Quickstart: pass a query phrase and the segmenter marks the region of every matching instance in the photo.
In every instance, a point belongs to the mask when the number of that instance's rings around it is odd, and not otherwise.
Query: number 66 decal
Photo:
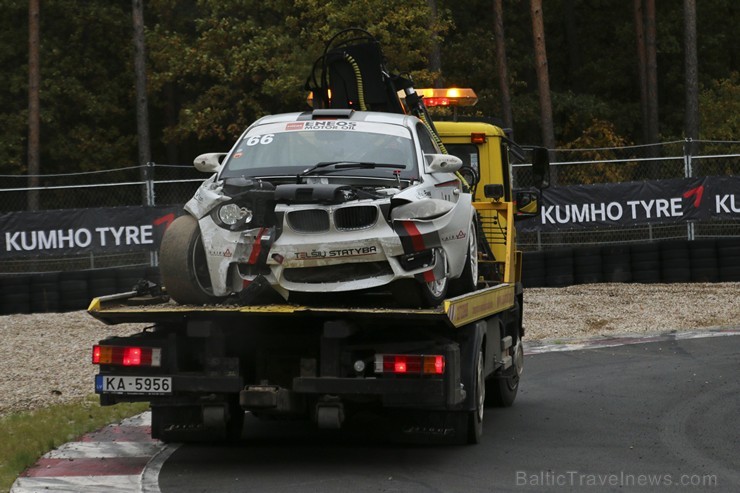
[[[266,134],[261,136],[250,136],[246,141],[246,146],[254,146],[258,144],[270,144],[273,140],[275,134]]]

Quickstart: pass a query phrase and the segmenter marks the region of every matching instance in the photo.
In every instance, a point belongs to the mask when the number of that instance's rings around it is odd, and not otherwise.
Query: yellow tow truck
[[[337,297],[321,304],[270,303],[266,304],[240,303],[236,300],[206,305],[181,305],[168,299],[167,289],[143,281],[135,291],[93,299],[87,311],[106,324],[141,322],[151,326],[132,336],[107,338],[93,347],[93,363],[100,367],[94,385],[102,405],[139,401],[150,402],[152,413],[152,437],[167,441],[212,441],[240,439],[245,411],[258,418],[314,420],[320,428],[339,429],[359,414],[374,413],[386,422],[393,437],[433,443],[477,443],[481,439],[485,407],[492,405],[511,406],[516,396],[523,367],[521,257],[516,247],[515,217],[537,213],[538,189],[514,191],[511,181],[511,160],[523,157],[527,151],[515,145],[501,128],[485,122],[433,122],[426,113],[419,118],[434,128],[442,147],[463,161],[459,175],[472,197],[477,216],[479,281],[477,290],[444,300],[437,306],[421,308],[396,307],[383,292],[348,298]],[[532,161],[540,186],[547,180],[547,153],[535,148]],[[409,97],[433,104],[434,95],[406,87],[404,110],[415,115]],[[360,63],[368,45],[344,44],[341,51]],[[351,93],[341,102],[335,92],[330,104],[336,107],[352,106],[358,97]],[[445,94],[448,106],[471,100],[470,93],[458,98],[454,92]],[[527,213],[517,209],[516,204],[527,204]]]

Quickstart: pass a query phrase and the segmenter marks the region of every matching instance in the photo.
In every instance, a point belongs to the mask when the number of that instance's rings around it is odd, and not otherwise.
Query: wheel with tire
[[[166,405],[153,405],[151,409],[152,417],[152,437],[165,442],[203,443],[234,442],[240,440],[244,418],[244,410],[239,406],[238,394],[226,397],[226,401],[219,404],[207,406],[193,405],[182,405],[178,406]]]
[[[397,281],[391,286],[392,294],[401,306],[410,308],[417,307],[425,308],[438,306],[445,298],[448,290],[448,279],[445,276],[441,279],[428,282],[420,282],[413,279],[404,279]]]
[[[632,282],[632,265],[630,247],[625,245],[608,245],[602,248],[602,273],[604,282],[612,283]]]
[[[584,284],[599,283],[603,282],[601,248],[590,246],[574,250],[573,255],[573,262],[574,280],[575,284]]]
[[[486,395],[485,364],[483,349],[481,346],[476,357],[475,368],[473,379],[474,388],[472,390],[474,398],[475,409],[468,412],[467,441],[470,444],[476,444],[480,442],[483,434],[483,421],[485,406]]]
[[[522,275],[522,285],[527,288],[538,287],[546,287],[546,271],[545,252],[541,251],[533,251],[531,252],[525,252],[523,256]]]
[[[450,291],[454,297],[456,296],[475,291],[477,288],[479,274],[478,271],[478,257],[477,230],[475,224],[471,222],[468,233],[468,249],[464,267],[460,277],[450,281]]]
[[[486,381],[486,393],[488,397],[488,404],[497,407],[510,407],[514,402],[518,392],[520,377],[523,370],[524,358],[523,349],[520,340],[514,347],[512,358],[512,366],[495,374]]]
[[[164,285],[171,298],[181,304],[209,304],[217,302],[220,298],[214,297],[199,227],[196,219],[188,214],[177,218],[167,229],[163,237],[159,255],[161,276]]]
[[[560,287],[569,286],[574,283],[574,273],[573,248],[563,248],[554,250],[546,251],[545,258],[546,287]]]
[[[415,279],[403,279],[393,282],[390,287],[393,295],[400,305],[404,307],[436,307],[444,300],[447,294],[450,283],[446,275],[439,279],[428,281],[419,281]],[[443,255],[441,261],[445,262],[445,266],[444,271],[447,272],[446,264],[446,260]]]
[[[426,413],[425,421],[430,424],[422,425],[431,429],[444,430],[455,430],[450,436],[436,437],[431,440],[438,438],[445,443],[459,445],[480,443],[483,433],[483,423],[487,389],[485,377],[485,357],[482,345],[477,352],[474,365],[471,369],[470,379],[465,378],[466,391],[471,392],[473,409],[438,412],[434,411]],[[439,421],[434,423],[435,418]],[[424,443],[434,443],[430,441]]]
[[[416,283],[424,306],[431,307],[438,306],[445,298],[448,290],[449,282],[448,277],[444,276],[441,279],[425,282]]]
[[[235,442],[240,440],[242,435],[245,413],[244,409],[240,406],[238,394],[237,395],[229,398],[227,405],[228,417],[227,415],[225,423],[226,441]]]

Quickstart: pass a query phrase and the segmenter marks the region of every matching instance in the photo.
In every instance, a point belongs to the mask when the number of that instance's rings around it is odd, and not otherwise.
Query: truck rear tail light
[[[375,354],[375,373],[403,374],[420,375],[440,375],[444,373],[445,367],[445,359],[443,355],[422,355],[388,354]]]
[[[484,133],[471,133],[471,143],[474,144],[482,144],[486,142],[486,134]]]
[[[99,364],[129,366],[136,366],[157,367],[161,366],[161,348],[142,347],[130,346],[115,346],[95,345],[93,347],[92,364]]]

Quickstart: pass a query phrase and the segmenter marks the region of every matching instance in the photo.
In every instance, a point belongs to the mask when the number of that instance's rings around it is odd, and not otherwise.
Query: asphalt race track
[[[164,444],[149,437],[149,412],[87,435],[45,455],[16,481],[11,493],[47,491],[179,493],[188,492],[395,492],[602,491],[740,491],[740,329],[717,330],[696,339],[692,334],[663,335],[649,338],[589,341],[579,345],[530,346],[519,395],[513,407],[504,409],[487,408],[483,443],[473,446],[427,446],[390,443],[378,431],[376,420],[355,423],[354,431],[318,431],[312,424],[277,421],[262,422],[248,416],[242,442],[230,446]]]
[[[519,395],[512,409],[487,409],[484,442],[476,446],[416,446],[387,444],[371,431],[349,437],[315,431],[312,427],[280,422],[248,422],[243,443],[231,447],[183,445],[172,454],[160,470],[159,487],[162,492],[465,492],[564,490],[623,491],[650,491],[678,488],[689,491],[737,491],[740,487],[740,379],[740,336],[674,340],[613,347],[529,355]]]

